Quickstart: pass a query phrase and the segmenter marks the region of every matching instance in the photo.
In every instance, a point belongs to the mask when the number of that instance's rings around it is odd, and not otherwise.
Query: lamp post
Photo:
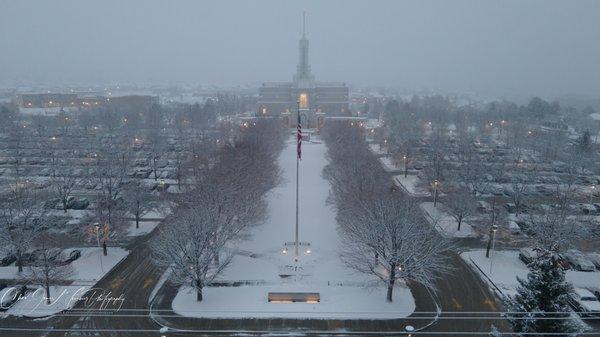
[[[299,247],[298,249],[299,243],[299,168],[300,152],[296,152],[296,201],[295,224],[295,241],[294,258],[294,262],[298,262],[299,258]],[[297,146],[300,145],[301,137],[301,133],[300,135],[301,130],[300,107],[300,98],[297,101],[297,124],[298,122],[297,128],[298,128],[297,132],[299,133],[297,136]]]
[[[96,233],[97,240],[97,244],[99,249],[101,248],[99,234],[100,230],[100,226],[101,227],[99,223],[95,223],[94,225]],[[102,273],[103,272],[105,271],[103,269],[102,254],[99,254],[100,264]]]
[[[405,155],[403,156],[404,166],[404,176],[406,179],[407,175],[407,156]]]
[[[437,203],[438,186],[438,180],[434,180],[433,184],[434,186],[434,207],[436,207]]]
[[[590,189],[592,190],[590,190],[589,203],[591,204],[593,200],[591,199],[593,198],[596,186],[594,185],[592,185]]]
[[[492,253],[490,257],[490,277],[492,274],[493,258],[493,254],[495,247],[495,235],[497,231],[498,227],[497,225],[493,225],[491,229],[492,233]]]

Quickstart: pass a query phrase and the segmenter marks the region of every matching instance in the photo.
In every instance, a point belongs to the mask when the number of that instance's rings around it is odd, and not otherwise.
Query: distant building
[[[265,82],[259,89],[258,112],[259,116],[284,116],[291,127],[296,124],[295,114],[299,106],[303,126],[316,127],[322,124],[325,116],[341,116],[348,115],[349,89],[343,82],[317,82],[311,72],[309,61],[309,43],[305,33],[305,25],[303,19],[303,35],[299,42],[299,60],[296,73],[292,82]]]
[[[47,108],[62,107],[77,106],[79,102],[78,96],[77,94],[61,93],[25,93],[17,96],[17,104],[22,108]]]
[[[18,95],[16,101],[20,109],[20,113],[32,115],[54,115],[62,111],[71,112],[96,107],[109,106],[121,109],[147,109],[154,104],[159,104],[159,96],[142,95],[104,96],[95,94],[83,93],[25,93]]]

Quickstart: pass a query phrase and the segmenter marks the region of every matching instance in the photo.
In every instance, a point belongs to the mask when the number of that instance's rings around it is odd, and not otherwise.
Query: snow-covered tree
[[[133,215],[136,223],[136,228],[139,228],[139,223],[142,217],[155,209],[156,205],[155,202],[155,198],[151,195],[148,187],[143,185],[142,181],[136,180],[132,180],[124,186],[123,198],[126,210],[128,212]]]
[[[491,337],[501,337],[502,335],[496,327],[495,325],[492,325],[491,328],[489,335]]]
[[[43,229],[43,225],[42,221],[46,212],[43,206],[43,202],[46,198],[27,182],[17,182],[8,191],[0,195],[0,242],[3,247],[9,248],[16,258],[16,263],[19,272],[23,272],[24,257],[28,250],[32,248],[34,241]]]
[[[448,208],[450,214],[457,222],[457,230],[460,231],[461,225],[465,218],[471,215],[475,212],[475,199],[470,192],[463,189],[459,189],[453,193],[451,193],[445,202],[445,204]]]
[[[343,211],[339,216],[340,224],[340,234],[344,243],[341,258],[347,266],[359,272],[376,276],[387,285],[387,301],[392,301],[394,285],[400,280],[416,282],[430,288],[434,288],[434,280],[444,272],[449,270],[447,257],[444,253],[449,249],[449,244],[426,223],[419,211],[418,205],[410,199],[404,197],[400,197],[394,193],[387,192],[385,194],[373,199],[364,199],[356,208]]]
[[[544,251],[558,252],[569,248],[574,242],[585,237],[590,232],[590,228],[587,223],[582,222],[576,217],[569,214],[569,208],[572,195],[572,189],[567,186],[561,186],[557,185],[552,200],[552,207],[541,214],[530,214],[529,219],[528,230],[531,240],[533,246]]]
[[[29,265],[22,277],[31,283],[43,287],[45,291],[46,304],[51,305],[51,298],[50,287],[65,281],[71,276],[73,275],[73,270],[70,264],[65,263],[66,258],[59,248],[49,248],[46,244],[46,239],[44,239],[41,246],[37,251],[36,260]]]
[[[61,201],[62,208],[65,213],[67,212],[68,203],[73,191],[80,185],[81,179],[75,175],[73,173],[70,167],[66,161],[60,160],[54,156],[51,163],[52,174],[50,178],[51,188],[54,196]]]
[[[221,212],[222,208],[217,205],[211,205],[211,207],[201,206],[182,211],[168,225],[161,228],[152,246],[154,259],[160,266],[169,267],[174,272],[170,280],[176,284],[189,284],[196,290],[198,302],[203,300],[203,288],[218,276],[228,266],[232,256],[225,251],[225,244],[237,234],[230,225],[238,220],[233,214]]]
[[[530,333],[562,334],[567,335],[575,332],[579,329],[570,318],[568,300],[572,287],[565,279],[564,271],[549,251],[545,251],[529,265],[530,270],[526,280],[518,278],[519,285],[511,307],[511,312],[508,317],[514,331],[521,336],[526,336]]]
[[[114,229],[122,218],[122,213],[123,209],[122,200],[124,187],[128,177],[127,175],[130,165],[130,155],[122,145],[111,143],[108,149],[101,151],[96,159],[90,175],[92,181],[96,183],[98,191],[96,198],[96,220],[105,223],[109,223]]]

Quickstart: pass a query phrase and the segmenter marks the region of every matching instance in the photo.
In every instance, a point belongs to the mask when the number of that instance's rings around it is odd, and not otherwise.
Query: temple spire
[[[306,15],[306,11],[303,11],[303,39],[307,38],[306,37],[305,31],[306,21],[305,19]]]
[[[306,36],[306,12],[303,12],[303,22],[302,33],[302,37],[299,41],[299,56],[297,70],[296,74],[294,76],[294,82],[297,87],[310,87],[315,78],[311,74],[311,70],[309,62],[309,42]]]

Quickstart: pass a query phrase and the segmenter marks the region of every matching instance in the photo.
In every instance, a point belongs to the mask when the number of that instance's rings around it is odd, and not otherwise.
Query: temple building
[[[321,126],[325,116],[345,116],[349,114],[348,106],[349,102],[349,90],[345,83],[337,82],[317,82],[312,74],[309,59],[309,43],[305,31],[305,19],[303,16],[303,33],[299,43],[299,61],[292,82],[265,82],[259,89],[258,116],[283,116],[291,127],[296,124],[296,113],[299,108],[303,126],[311,128]]]

